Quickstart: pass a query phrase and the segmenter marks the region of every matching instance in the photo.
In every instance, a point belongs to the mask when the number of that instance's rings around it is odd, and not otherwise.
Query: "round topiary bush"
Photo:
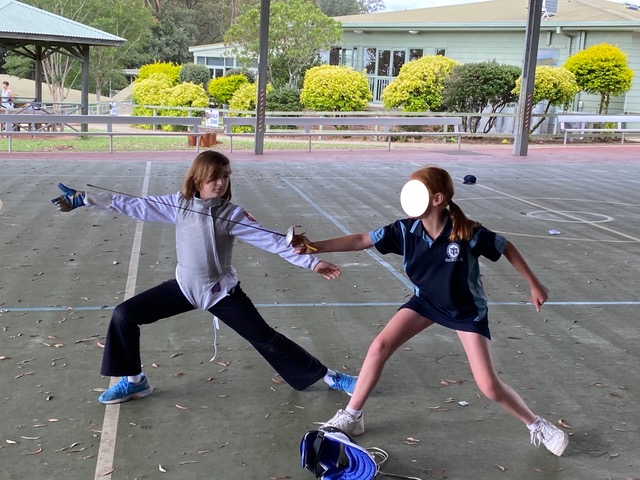
[[[304,107],[317,111],[363,111],[372,100],[372,96],[366,76],[350,67],[346,67],[327,65],[322,65],[308,70],[305,75],[300,97],[301,102]]]

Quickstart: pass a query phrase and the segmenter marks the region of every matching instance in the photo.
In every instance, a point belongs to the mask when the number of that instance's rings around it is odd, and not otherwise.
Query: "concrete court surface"
[[[639,332],[637,321],[640,246],[640,148],[634,145],[585,147],[530,147],[526,158],[512,156],[511,147],[463,146],[461,151],[451,148],[294,152],[232,152],[234,201],[243,205],[267,227],[282,230],[297,224],[312,240],[378,228],[400,217],[399,193],[410,172],[429,162],[447,168],[456,181],[456,199],[468,215],[513,240],[550,291],[550,299],[539,314],[527,304],[528,290],[508,261],[482,262],[484,283],[489,296],[494,359],[502,378],[521,394],[536,413],[564,426],[572,441],[561,459],[530,445],[526,427],[479,394],[455,333],[436,325],[410,341],[393,356],[366,408],[366,433],[356,439],[362,446],[383,448],[390,456],[382,471],[422,479],[514,479],[519,480],[640,479]],[[0,154],[0,387],[0,479],[255,479],[270,480],[315,478],[300,467],[299,444],[303,434],[347,404],[348,397],[319,383],[300,393],[283,384],[268,365],[235,334],[223,325],[217,336],[217,357],[212,363],[214,334],[208,313],[194,311],[141,329],[144,367],[155,390],[151,397],[105,408],[96,398],[109,382],[98,373],[106,329],[112,308],[126,297],[172,277],[175,262],[173,226],[144,224],[112,214],[81,209],[64,215],[49,204],[59,181],[81,188],[90,183],[134,194],[162,194],[178,190],[194,152],[113,153]],[[243,287],[270,323],[333,367],[356,374],[372,339],[411,291],[399,258],[368,252],[323,255],[342,266],[343,277],[331,283],[241,242],[237,245],[234,259]],[[463,175],[477,175],[477,185],[462,185]]]

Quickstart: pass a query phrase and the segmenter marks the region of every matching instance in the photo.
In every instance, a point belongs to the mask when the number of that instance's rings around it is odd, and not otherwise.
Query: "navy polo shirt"
[[[414,297],[400,308],[409,308],[430,320],[452,329],[479,333],[489,338],[487,298],[481,280],[478,257],[482,256],[494,262],[500,258],[506,245],[506,238],[479,225],[474,228],[472,238],[468,240],[457,240],[453,242],[449,240],[452,224],[450,217],[437,239],[430,238],[419,219],[406,219],[398,220],[392,224],[369,233],[372,243],[381,254],[393,253],[404,256],[404,267],[407,275],[414,285]]]

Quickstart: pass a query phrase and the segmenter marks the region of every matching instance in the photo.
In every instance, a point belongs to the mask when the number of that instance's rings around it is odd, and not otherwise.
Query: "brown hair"
[[[182,188],[182,193],[186,200],[191,200],[199,190],[202,184],[212,179],[218,178],[222,173],[223,169],[230,166],[230,161],[225,155],[219,152],[210,150],[206,150],[197,155],[186,175]],[[222,196],[223,200],[230,200],[232,196],[231,189],[231,183],[230,181],[227,190]]]
[[[448,206],[453,225],[449,239],[450,241],[461,240],[470,240],[473,234],[473,229],[479,224],[468,218],[457,204],[453,203],[454,190],[452,178],[447,171],[441,168],[433,166],[426,166],[414,172],[410,175],[410,179],[416,179],[424,183],[431,194],[438,193],[442,194],[445,198],[444,203]]]

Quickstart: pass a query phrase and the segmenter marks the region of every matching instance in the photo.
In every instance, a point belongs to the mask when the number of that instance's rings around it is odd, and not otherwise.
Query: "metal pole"
[[[543,0],[529,0],[529,12],[526,33],[525,56],[522,75],[516,121],[516,126],[514,142],[514,155],[526,156],[528,151],[529,131],[531,123],[531,116],[537,58],[542,8]]]
[[[255,151],[253,152],[257,155],[262,155],[264,148],[265,119],[266,103],[267,68],[268,50],[269,17],[270,7],[270,0],[261,0],[260,28],[259,45],[258,70],[258,89],[256,103]]]
[[[88,115],[89,111],[89,58],[90,54],[88,45],[82,45],[82,67],[81,108],[81,115]],[[88,125],[84,122],[81,126],[81,132],[88,132]]]

